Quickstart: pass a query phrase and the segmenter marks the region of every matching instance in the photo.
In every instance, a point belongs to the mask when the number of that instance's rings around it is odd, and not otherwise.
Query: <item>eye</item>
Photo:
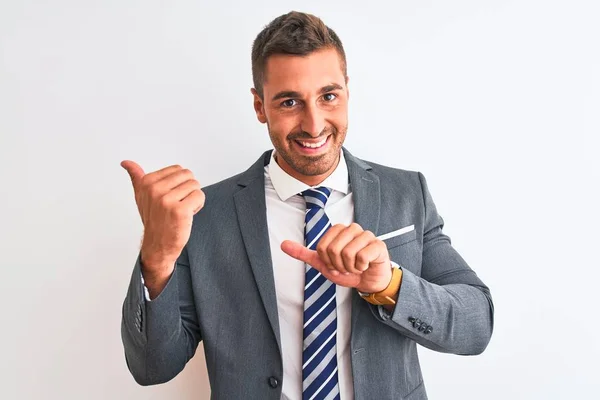
[[[337,97],[337,95],[333,93],[328,93],[324,95],[323,94],[323,98],[326,102],[330,102],[336,99]]]
[[[289,108],[290,108],[294,106],[296,102],[297,101],[293,99],[289,99],[284,101],[280,104],[284,107]]]

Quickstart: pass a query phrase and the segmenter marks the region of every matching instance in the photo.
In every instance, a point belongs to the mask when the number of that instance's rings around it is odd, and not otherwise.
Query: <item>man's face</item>
[[[277,162],[288,174],[310,185],[316,185],[326,178],[337,166],[340,150],[345,138],[348,124],[348,93],[347,82],[342,69],[340,57],[335,49],[322,49],[307,56],[277,55],[269,57],[266,67],[262,101],[253,88],[255,111],[260,122],[267,123],[270,137],[278,156]]]

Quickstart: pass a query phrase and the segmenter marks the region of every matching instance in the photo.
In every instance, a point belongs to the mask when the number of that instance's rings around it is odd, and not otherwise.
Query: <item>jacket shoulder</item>
[[[359,159],[362,163],[370,168],[369,172],[378,177],[380,182],[381,192],[385,197],[400,199],[401,198],[409,198],[418,201],[422,201],[426,184],[423,174],[419,171],[383,165],[372,161]]]
[[[420,185],[420,179],[419,175],[422,175],[421,172],[413,170],[406,169],[384,165],[374,162],[367,160],[360,160],[371,168],[371,172],[378,176],[382,181],[387,180],[397,181],[406,183],[410,183]]]
[[[201,189],[207,194],[209,193],[216,196],[223,195],[233,194],[239,187],[238,183],[242,173],[237,174],[206,186]]]

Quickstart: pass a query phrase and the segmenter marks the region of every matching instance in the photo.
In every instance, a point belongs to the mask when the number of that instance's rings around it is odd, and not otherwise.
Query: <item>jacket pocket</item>
[[[383,240],[386,245],[388,250],[412,241],[416,240],[417,237],[415,228],[409,231]]]

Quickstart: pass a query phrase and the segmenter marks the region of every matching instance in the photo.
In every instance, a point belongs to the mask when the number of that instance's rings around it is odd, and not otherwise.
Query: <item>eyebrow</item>
[[[296,91],[282,91],[273,96],[272,101],[284,98],[295,98],[302,97],[300,93]],[[322,87],[319,91],[319,94],[327,93],[336,90],[342,90],[343,88],[341,85],[334,83]]]

